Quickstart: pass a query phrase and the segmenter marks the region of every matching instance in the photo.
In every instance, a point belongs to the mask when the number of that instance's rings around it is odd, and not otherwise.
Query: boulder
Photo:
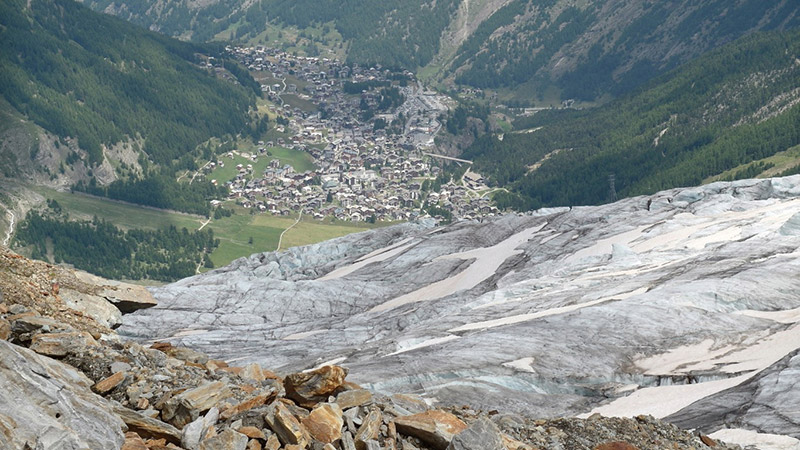
[[[264,445],[264,450],[279,450],[281,446],[280,440],[279,439],[276,434],[271,434],[267,439]]]
[[[302,420],[302,424],[307,430],[313,439],[323,443],[332,443],[341,439],[341,430],[343,425],[342,410],[339,405],[330,403],[320,403],[314,409],[309,416]]]
[[[372,401],[372,394],[370,391],[363,389],[357,389],[353,390],[350,390],[339,393],[336,398],[336,403],[344,410],[354,407],[361,406]]]
[[[462,421],[452,414],[437,410],[425,411],[427,412],[397,418],[394,422],[399,433],[418,438],[435,449],[442,450],[447,448],[455,435],[467,429],[467,425]]]
[[[337,366],[326,366],[309,372],[297,373],[286,376],[284,382],[287,397],[295,401],[302,406],[306,407],[310,407],[319,402],[327,400],[328,396],[332,394],[342,385],[347,374],[347,369]]]
[[[226,429],[219,434],[209,439],[202,441],[199,446],[199,450],[246,450],[247,446],[249,440],[247,436],[229,429]]]
[[[307,432],[295,416],[290,413],[286,406],[279,402],[275,402],[268,410],[264,417],[267,424],[276,434],[280,441],[284,446],[292,444],[299,445],[304,447],[310,444],[311,440]]]
[[[119,327],[122,323],[122,313],[117,307],[103,298],[95,295],[87,294],[66,288],[60,289],[59,296],[68,307],[81,313],[95,320],[102,325],[112,329]]]
[[[39,316],[31,312],[12,315],[7,318],[11,324],[11,333],[17,340],[25,342],[29,341],[31,336],[40,332],[48,332],[59,329],[64,330],[69,328],[68,326],[51,318]]]
[[[354,439],[352,435],[349,431],[347,431],[343,433],[342,438],[342,450],[356,450]]]
[[[366,449],[366,441],[377,439],[380,431],[380,427],[382,424],[382,415],[379,409],[375,407],[373,407],[364,419],[354,438],[355,444],[357,450],[362,450]]]
[[[487,419],[481,418],[470,425],[468,428],[454,436],[446,450],[506,450],[502,434],[499,429],[494,423]]]
[[[180,428],[197,419],[201,413],[202,414],[233,395],[228,385],[220,381],[207,383],[174,396],[167,401],[162,410],[162,418],[167,421]]]
[[[181,431],[169,424],[122,406],[118,403],[114,403],[114,413],[121,418],[130,431],[134,432],[144,438],[153,439],[164,439],[169,442],[178,445],[181,443]]]
[[[243,412],[265,404],[267,400],[275,396],[275,393],[271,390],[266,390],[258,393],[239,403],[238,404],[227,409],[221,414],[221,419],[226,420]]]
[[[258,439],[266,441],[267,437],[262,430],[256,427],[250,426],[242,426],[237,431],[247,436],[252,439]]]
[[[157,305],[156,301],[150,293],[145,287],[122,282],[104,279],[88,273],[79,271],[74,271],[77,278],[86,283],[103,287],[95,294],[99,297],[111,303],[120,311],[124,314],[130,313],[140,309],[150,308]]]
[[[98,345],[94,338],[87,332],[83,331],[79,332],[75,331],[74,332],[54,333],[47,333],[34,335],[31,340],[30,349],[42,355],[57,357],[63,357],[70,353],[75,354],[85,351],[87,347],[92,346],[96,347]]]
[[[184,427],[181,431],[181,446],[188,450],[193,450],[197,449],[201,441],[208,436],[219,418],[219,410],[216,408],[211,408],[206,415],[195,420]]]
[[[30,350],[16,346],[5,341],[0,341],[0,428],[0,448],[23,448],[26,444],[31,448],[64,449],[81,448],[119,448],[124,444],[123,422],[114,414],[110,403],[90,390],[91,382],[87,377],[73,368],[55,360],[41,356]]]
[[[430,409],[428,405],[421,396],[412,394],[393,394],[390,398],[391,403],[397,410],[405,412],[407,415],[421,413]]]

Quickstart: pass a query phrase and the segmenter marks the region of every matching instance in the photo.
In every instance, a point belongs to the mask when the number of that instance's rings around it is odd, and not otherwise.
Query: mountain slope
[[[261,0],[257,1],[225,0],[203,2],[150,0],[142,2],[121,2],[109,0],[85,0],[86,4],[96,10],[114,14],[138,24],[174,36],[190,37],[196,41],[210,40],[218,33],[229,30],[234,31],[237,39],[258,34],[265,30],[268,23],[304,28],[332,22],[349,45],[349,61],[365,64],[377,63],[411,69],[427,64],[438,50],[440,35],[450,21],[460,0],[406,0],[391,2],[378,2],[366,0],[325,1],[313,0]]]
[[[458,50],[450,68],[459,83],[485,88],[512,87],[525,83],[532,84],[540,94],[552,86],[559,88],[562,97],[590,100],[607,93],[615,95],[629,91],[654,76],[696,57],[709,50],[758,30],[787,29],[800,25],[800,6],[790,1],[775,2],[714,0],[700,3],[686,0],[655,2],[623,0],[608,0],[597,2],[579,2],[514,0],[499,10],[481,25]]]
[[[615,176],[615,191],[620,197],[654,192],[666,188],[701,184],[706,178],[770,156],[800,144],[800,31],[755,34],[712,52],[652,82],[643,89],[598,108],[584,111],[543,111],[516,124],[524,129],[501,137],[485,136],[464,152],[464,158],[475,160],[477,170],[490,176],[497,184],[508,186],[515,194],[496,197],[502,205],[525,209],[543,206],[595,204],[610,200],[609,175]],[[767,167],[744,169],[738,177],[755,176]]]
[[[800,436],[800,420],[791,408],[797,404],[797,358],[787,363],[800,344],[798,319],[800,207],[800,175],[781,179],[749,180],[667,191],[603,206],[553,209],[431,229],[423,223],[401,225],[278,253],[257,254],[221,269],[152,290],[160,305],[126,316],[121,333],[141,340],[166,339],[242,363],[261,360],[282,371],[304,369],[331,362],[350,368],[358,383],[383,392],[417,392],[444,403],[470,404],[473,408],[514,410],[535,416],[561,416],[595,412],[618,416],[649,414],[683,421],[681,425],[712,433],[724,425],[714,418],[700,422],[690,405],[713,394],[737,390],[737,395],[722,396],[727,423],[764,432]],[[757,412],[739,406],[754,402],[753,390],[767,403]],[[778,377],[781,385],[767,384]]]
[[[755,31],[793,28],[800,25],[800,5],[791,1],[765,2],[757,0],[713,0],[700,3],[687,0],[656,2],[641,0],[605,0],[592,2],[511,0],[405,0],[398,2],[282,0],[214,0],[203,2],[152,0],[133,2],[106,0],[85,0],[95,10],[117,15],[140,25],[174,36],[200,41],[212,40],[216,36],[247,41],[270,27],[335,27],[348,45],[348,61],[363,64],[399,65],[412,71],[423,65],[426,77],[484,88],[512,89],[515,101],[525,103],[555,91],[563,98],[591,100],[607,94],[616,95],[629,91],[647,80],[715,48]]]
[[[254,103],[252,92],[235,83],[219,79],[198,64],[206,62],[200,55],[212,49],[180,42],[139,28],[118,19],[94,12],[70,0],[1,0],[0,5],[0,39],[4,43],[0,49],[0,63],[3,67],[4,82],[0,87],[0,93],[12,107],[49,132],[61,138],[75,138],[79,147],[85,152],[87,165],[95,166],[102,162],[104,149],[122,142],[136,141],[149,158],[158,163],[167,163],[178,158],[212,136],[237,133],[249,121],[248,110]],[[253,83],[243,77],[242,84]],[[68,164],[74,164],[77,153]]]

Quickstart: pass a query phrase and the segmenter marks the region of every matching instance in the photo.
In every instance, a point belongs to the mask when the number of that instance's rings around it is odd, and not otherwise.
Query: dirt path
[[[199,227],[197,231],[198,231],[202,230],[205,226],[209,224],[211,220],[211,217],[209,217],[206,221],[202,223],[200,227]]]
[[[280,251],[282,240],[286,232],[287,232],[299,223],[301,219],[302,215],[302,210],[301,210],[296,221],[290,226],[282,232],[279,238],[278,247],[277,245],[276,251]]]
[[[212,162],[210,161],[208,161],[193,174],[189,182],[190,185],[200,173],[206,167]]]

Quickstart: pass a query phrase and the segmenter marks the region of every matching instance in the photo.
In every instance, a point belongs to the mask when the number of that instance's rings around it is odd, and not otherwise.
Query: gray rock
[[[79,280],[92,285],[102,286],[102,289],[98,292],[96,296],[112,304],[115,308],[124,314],[130,313],[142,309],[150,308],[158,304],[152,296],[144,287],[127,283],[111,280],[104,279],[88,273],[80,271],[74,271]]]
[[[455,436],[447,448],[447,450],[506,450],[500,430],[494,423],[487,419],[483,418],[476,421],[465,430]]]
[[[354,443],[353,435],[348,431],[347,431],[343,433],[342,438],[342,449],[345,450],[356,450],[355,441]]]
[[[58,294],[67,306],[88,316],[94,319],[104,326],[111,328],[116,328],[122,324],[122,314],[118,308],[104,298],[94,295],[85,294],[68,288],[62,288]]]
[[[197,449],[203,437],[204,437],[211,427],[215,425],[219,417],[219,411],[215,406],[208,411],[205,416],[200,417],[187,425],[181,430],[181,446],[188,450],[193,450]]]
[[[3,448],[23,448],[26,444],[31,448],[74,450],[88,448],[119,448],[125,440],[122,431],[123,423],[112,411],[112,406],[101,397],[91,392],[89,388],[92,383],[86,376],[67,365],[4,341],[0,341],[0,398],[0,443]]]
[[[125,362],[120,361],[116,361],[110,365],[110,369],[112,373],[123,372],[130,371],[132,367],[131,366],[131,365]]]

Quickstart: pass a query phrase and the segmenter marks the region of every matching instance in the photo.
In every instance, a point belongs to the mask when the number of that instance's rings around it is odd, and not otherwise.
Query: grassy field
[[[224,167],[218,167],[211,172],[207,178],[218,180],[220,183],[234,179],[238,171],[236,167],[239,163],[246,167],[249,163],[253,165],[253,176],[259,177],[268,166],[270,161],[274,159],[278,159],[282,165],[287,164],[291,165],[299,173],[314,169],[313,158],[308,154],[302,151],[280,147],[267,147],[267,151],[272,155],[259,155],[256,162],[246,158],[236,155],[232,159],[226,156],[220,156],[219,159],[224,163]],[[246,149],[242,148],[242,150],[248,151],[252,151],[255,149]]]
[[[291,227],[286,233],[281,244],[281,251],[291,247],[311,244],[357,232],[388,225],[345,222],[328,220],[320,221],[304,217],[295,227],[296,216],[289,217],[266,214],[249,214],[249,210],[237,207],[235,216],[213,221],[209,225],[220,240],[220,245],[210,256],[216,267],[224,266],[237,258],[255,253],[276,250],[281,233]]]
[[[310,112],[315,112],[319,109],[315,104],[310,101],[301,98],[297,95],[293,94],[282,94],[281,97],[287,104],[294,108],[298,108],[303,111]]]
[[[318,220],[304,217],[298,224],[287,231],[281,244],[282,249],[324,241],[349,234],[389,225],[387,223],[370,224],[362,222],[331,221],[330,219]]]
[[[78,193],[60,192],[45,188],[36,188],[38,193],[49,199],[55,199],[75,220],[91,220],[95,215],[125,229],[141,228],[151,230],[163,228],[173,225],[180,229],[196,230],[205,222],[205,218],[188,214],[144,207],[86,195]],[[267,214],[250,214],[250,210],[239,207],[233,207],[235,215],[217,220],[211,220],[206,226],[214,231],[214,236],[220,240],[220,246],[209,256],[216,267],[221,267],[228,264],[235,259],[255,253],[276,250],[281,233],[295,223],[296,217],[284,217]],[[326,220],[320,221],[304,217],[303,220],[285,234],[281,249],[310,244],[360,231],[387,225],[387,223],[377,224],[356,223]]]
[[[122,228],[128,229],[137,228],[152,230],[164,228],[174,225],[179,229],[184,227],[190,230],[197,229],[204,221],[204,217],[181,213],[143,207],[126,203],[87,195],[80,193],[59,192],[51,189],[36,187],[36,191],[47,198],[56,200],[64,210],[68,212],[71,218],[78,220],[90,220],[95,216],[108,221]]]
[[[759,178],[766,178],[776,176],[780,173],[799,164],[800,164],[800,146],[796,146],[766,158],[741,165],[715,176],[710,177],[703,180],[703,184],[705,184],[723,179],[733,175],[740,170],[744,169],[750,165],[762,162],[775,164],[775,166],[756,176]]]

